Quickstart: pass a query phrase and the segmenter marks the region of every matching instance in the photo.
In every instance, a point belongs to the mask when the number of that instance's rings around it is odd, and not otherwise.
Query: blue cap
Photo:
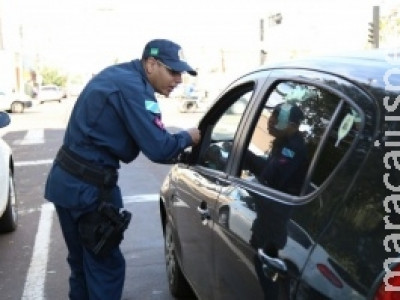
[[[182,72],[186,72],[193,76],[197,76],[197,72],[191,67],[187,63],[184,58],[182,48],[177,44],[171,41],[164,39],[156,39],[147,43],[143,51],[142,58],[143,60],[149,57],[153,57],[160,61],[164,64],[170,68],[175,71]]]
[[[304,119],[304,115],[302,111],[299,107],[294,104],[286,103],[285,103],[277,105],[272,113],[277,114],[278,122],[275,126],[276,129],[281,130],[286,129],[289,123],[293,123],[297,125],[300,125],[301,121]]]

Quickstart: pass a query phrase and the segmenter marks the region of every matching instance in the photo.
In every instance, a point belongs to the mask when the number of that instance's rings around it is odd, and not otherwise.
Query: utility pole
[[[259,26],[260,50],[260,65],[262,65],[264,64],[266,55],[264,54],[266,53],[264,49],[264,41],[265,27],[264,20],[262,17],[260,20]]]
[[[368,32],[368,42],[371,43],[372,47],[375,48],[379,48],[379,21],[380,17],[379,6],[373,6],[373,17],[372,22],[369,23]]]
[[[1,8],[0,11],[0,51],[3,50],[4,50],[3,36],[2,27],[2,21],[1,12]]]
[[[262,19],[264,18],[260,19],[260,24],[259,22],[260,28],[259,27],[260,38],[260,42],[263,42],[264,40],[264,35],[265,31],[264,28],[265,30],[264,25],[264,19]]]

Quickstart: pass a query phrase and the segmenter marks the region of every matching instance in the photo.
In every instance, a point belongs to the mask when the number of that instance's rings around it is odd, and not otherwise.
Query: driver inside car
[[[273,137],[272,146],[267,158],[263,155],[257,155],[249,150],[247,151],[244,163],[244,168],[254,174],[258,181],[263,184],[289,194],[296,195],[300,194],[302,186],[306,173],[308,163],[307,150],[304,139],[299,129],[300,124],[305,117],[302,111],[295,103],[284,103],[276,106],[273,111],[268,121],[268,132]]]

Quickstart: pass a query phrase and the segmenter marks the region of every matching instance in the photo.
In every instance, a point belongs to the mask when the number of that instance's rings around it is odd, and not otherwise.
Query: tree
[[[392,43],[397,41],[397,37],[399,37],[400,35],[400,16],[399,18],[400,5],[394,5],[392,9],[387,13],[386,14],[381,16],[380,19],[380,23],[379,25],[381,33],[380,34],[380,41],[385,45],[391,47]]]
[[[62,74],[56,69],[49,67],[43,67],[40,71],[40,75],[41,75],[43,80],[42,84],[44,85],[49,84],[53,84],[59,86],[65,86],[67,81],[67,76]]]

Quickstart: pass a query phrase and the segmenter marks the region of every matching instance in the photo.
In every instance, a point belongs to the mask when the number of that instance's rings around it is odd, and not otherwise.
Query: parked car
[[[398,204],[400,189],[399,147],[400,117],[399,101],[400,77],[395,63],[400,54],[381,51],[364,52],[295,60],[263,67],[243,75],[226,88],[199,122],[198,127],[202,133],[202,141],[181,155],[166,177],[160,189],[160,215],[165,244],[165,257],[170,291],[177,298],[193,293],[200,299],[397,299],[400,289],[398,237],[400,218]],[[247,159],[250,152],[268,161],[275,138],[268,130],[268,123],[272,113],[278,105],[296,105],[304,114],[304,119],[299,126],[308,158],[304,161],[305,175],[296,181],[300,190],[292,193],[260,180],[249,166]],[[281,152],[285,159],[278,162],[276,171],[285,176],[285,164],[298,154],[284,147]],[[289,112],[281,118],[289,120]]]
[[[207,102],[208,98],[207,97],[207,90],[197,88],[195,84],[180,84],[172,91],[169,97],[178,101],[178,111],[182,113],[187,113],[203,111],[207,108],[208,103]]]
[[[26,108],[32,107],[32,102],[30,98],[28,96],[21,93],[17,93],[12,91],[7,92],[7,91],[0,90],[0,111],[8,111],[14,113],[20,113],[24,112]]]
[[[14,172],[14,163],[12,151],[8,145],[4,140],[0,138],[0,233],[10,232],[15,230],[17,227],[17,222],[18,218],[17,213],[17,200],[15,191]],[[7,113],[3,112],[0,112],[0,128],[7,126],[10,122],[10,119]]]
[[[50,101],[57,101],[61,103],[62,99],[66,98],[66,94],[64,90],[58,86],[56,85],[42,85],[44,86],[39,86],[38,91],[36,97],[37,101],[42,104],[42,103]]]

